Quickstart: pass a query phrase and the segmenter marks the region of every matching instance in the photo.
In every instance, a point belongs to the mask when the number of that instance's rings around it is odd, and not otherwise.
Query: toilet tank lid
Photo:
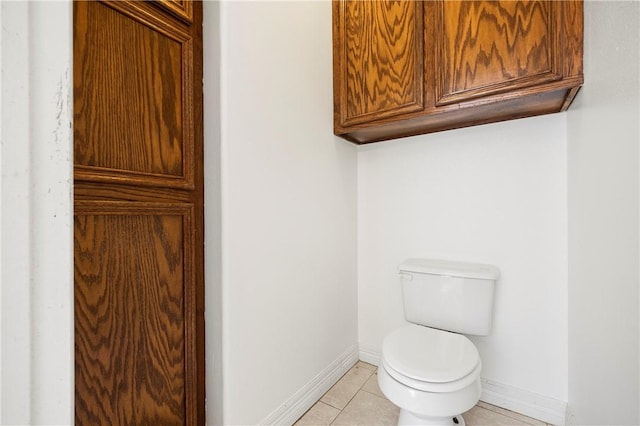
[[[400,272],[407,272],[450,276],[466,278],[492,280],[496,280],[499,276],[499,269],[492,265],[476,263],[433,259],[411,258],[403,262],[399,267]]]

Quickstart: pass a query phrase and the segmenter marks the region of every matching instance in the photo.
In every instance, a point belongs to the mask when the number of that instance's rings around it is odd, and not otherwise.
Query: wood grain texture
[[[87,1],[78,3],[74,9],[74,69],[82,71],[74,74],[74,90],[77,94],[74,106],[74,154],[77,180],[109,181],[118,180],[128,183],[174,186],[193,186],[193,139],[192,72],[192,41],[190,35],[175,26],[167,25],[155,11],[134,3],[118,2],[108,3]]]
[[[581,76],[583,73],[583,34],[584,28],[583,3],[580,1],[561,1],[562,12],[558,19],[559,21],[558,26],[562,32],[561,42],[563,43],[563,59],[564,67],[563,71],[565,76]]]
[[[421,110],[423,106],[423,63],[421,51],[423,42],[422,31],[422,2],[402,2],[385,0],[372,2],[353,1],[333,4],[344,9],[339,14],[344,18],[334,30],[342,33],[340,49],[343,53],[338,53],[344,62],[341,92],[344,115],[342,119],[343,123],[355,123],[370,119],[372,115],[378,117],[390,116],[403,112]]]
[[[86,425],[109,424],[184,424],[187,416],[187,381],[193,381],[187,366],[194,362],[193,319],[194,310],[192,293],[193,283],[193,206],[186,204],[173,205],[129,203],[76,202],[74,226],[75,312],[75,328],[76,424]]]
[[[178,17],[189,23],[193,22],[193,5],[191,1],[175,0],[157,0],[152,3],[162,7],[169,11]]]
[[[554,33],[554,20],[558,7],[549,1],[438,1],[439,24],[436,30],[443,33],[436,48],[438,55],[438,104],[442,105],[520,87],[525,87],[561,78],[557,71],[556,56],[557,48]]]
[[[204,205],[202,71],[202,2],[185,0],[179,3],[192,13],[191,23],[154,1],[74,2],[74,70],[75,146],[81,147],[74,159],[75,259],[76,424],[94,425],[205,425],[204,261]]]
[[[391,38],[379,37],[370,27],[377,24],[361,22],[346,16],[350,10],[355,17],[365,17],[388,13],[378,2],[351,0],[334,0],[333,9],[334,87],[334,133],[350,141],[361,144],[543,114],[548,114],[566,110],[584,81],[582,73],[583,0],[543,1],[537,0],[473,1],[444,0],[399,2],[408,10],[417,4],[422,8],[413,19],[421,21],[423,43],[417,61],[421,67],[423,91],[419,109],[407,105],[386,109],[391,104],[398,106],[401,102],[400,90],[388,87],[386,74],[370,72],[369,63],[377,65],[386,61],[377,59],[381,52],[401,50],[408,59],[410,53],[398,48],[403,44],[384,46]],[[415,34],[416,28],[412,20],[396,19],[386,16],[376,21],[393,23],[395,33]],[[377,91],[369,91],[374,101],[363,104],[365,89],[347,91],[349,83],[358,88],[376,87]],[[364,27],[350,31],[347,24],[350,18]],[[376,48],[363,49],[370,43],[369,39],[375,40]],[[366,113],[353,117],[349,116],[362,111]],[[348,43],[346,36],[354,37]]]
[[[79,182],[74,188],[74,199],[80,201],[94,200],[103,201],[128,201],[151,202],[192,202],[194,197],[192,192],[178,189],[168,188],[158,188],[150,186],[141,186],[96,182]]]
[[[363,127],[351,130],[346,136],[347,140],[359,144],[384,141],[401,137],[405,137],[503,121],[552,113],[560,110],[569,90],[560,87],[555,91],[543,91],[507,96],[503,96],[499,102],[483,102],[483,99],[477,99],[472,107],[458,109],[456,104],[447,106],[447,110],[438,109],[433,113],[413,116],[400,121],[390,119],[376,123],[376,126]]]

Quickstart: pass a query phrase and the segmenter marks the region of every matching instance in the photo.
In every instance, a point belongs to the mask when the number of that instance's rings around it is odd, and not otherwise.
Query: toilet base
[[[465,426],[466,424],[462,415],[458,415],[454,417],[422,417],[403,409],[401,409],[398,421],[398,426],[421,425],[444,426]]]
[[[383,394],[393,403],[400,408],[399,425],[415,425],[464,426],[465,422],[460,413],[465,412],[477,404],[481,393],[480,377],[478,371],[476,379],[467,386],[452,392],[428,392],[415,389],[398,382],[386,370],[383,365],[378,368],[378,384]],[[458,422],[454,422],[454,417]]]

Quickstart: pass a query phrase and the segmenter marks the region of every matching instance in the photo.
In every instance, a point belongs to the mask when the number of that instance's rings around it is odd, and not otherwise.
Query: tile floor
[[[399,409],[384,397],[377,384],[377,367],[360,361],[353,367],[310,409],[296,422],[294,426],[345,425],[397,425]],[[513,426],[532,425],[549,426],[545,423],[480,401],[475,407],[463,414],[468,426]]]

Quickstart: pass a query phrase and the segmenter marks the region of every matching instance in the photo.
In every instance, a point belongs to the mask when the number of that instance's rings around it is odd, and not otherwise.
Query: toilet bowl
[[[387,335],[384,340],[378,374],[378,383],[383,394],[400,409],[398,425],[465,425],[462,414],[477,404],[481,393],[480,377],[482,364],[477,348],[464,334],[484,336],[489,334],[491,329],[495,282],[499,275],[498,269],[491,265],[432,259],[409,259],[399,266],[402,282],[403,304],[405,319],[408,323]]]
[[[464,336],[413,324],[409,324],[393,332],[385,338],[380,366],[378,370],[378,381],[380,388],[387,398],[401,409],[398,425],[465,425],[461,414],[474,406],[479,399],[481,390],[480,383],[481,362],[477,350],[471,341]]]

